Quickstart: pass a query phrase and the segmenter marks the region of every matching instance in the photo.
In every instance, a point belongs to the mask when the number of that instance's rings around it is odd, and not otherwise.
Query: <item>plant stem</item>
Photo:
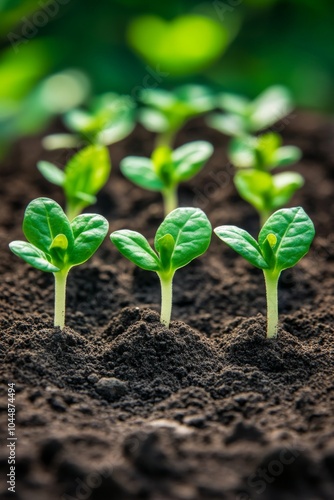
[[[161,312],[160,321],[169,328],[171,318],[172,306],[172,285],[174,273],[167,275],[163,275],[158,273],[160,279],[161,287]]]
[[[66,206],[66,215],[70,222],[77,216],[82,212],[83,208],[82,206],[68,202]]]
[[[172,149],[173,149],[173,145],[176,133],[177,132],[173,130],[169,130],[169,131],[159,134],[156,136],[155,145],[155,149],[162,146],[168,147]]]
[[[55,290],[54,313],[54,325],[55,327],[59,326],[63,330],[65,323],[65,314],[66,292],[66,286],[67,276],[70,269],[67,269],[54,273],[55,283]]]
[[[278,286],[278,280],[281,273],[274,272],[267,270],[263,270],[265,281],[266,288],[267,306],[267,338],[272,338],[276,337],[277,333],[278,325],[278,292],[277,294]]]
[[[163,198],[164,202],[164,211],[166,217],[171,211],[172,211],[178,207],[177,187],[173,186],[162,191]]]
[[[260,221],[260,228],[262,228],[268,219],[270,217],[271,213],[270,211],[261,211],[260,213],[259,211]]]

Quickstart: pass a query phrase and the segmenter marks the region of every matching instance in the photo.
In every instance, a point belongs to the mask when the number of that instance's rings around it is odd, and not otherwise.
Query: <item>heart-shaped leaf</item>
[[[120,168],[123,175],[139,186],[150,190],[156,191],[160,191],[164,188],[164,184],[157,174],[156,174],[152,160],[147,158],[141,157],[130,156],[123,159],[120,164]]]
[[[105,218],[96,214],[82,214],[74,218],[70,225],[73,232],[74,242],[73,250],[69,253],[68,260],[69,265],[73,266],[81,264],[87,261],[96,251],[102,243],[108,232],[109,224]]]
[[[314,226],[311,220],[301,207],[296,207],[292,208],[279,210],[269,217],[260,232],[259,237],[259,244],[261,248],[271,234],[276,237],[275,244],[272,248],[275,258],[275,270],[280,271],[292,267],[308,252],[315,234]]]
[[[149,244],[146,238],[137,232],[129,230],[120,230],[113,232],[110,236],[111,240],[120,252],[129,260],[142,269],[158,272],[161,268],[159,258]]]
[[[201,170],[206,162],[213,152],[213,148],[210,143],[203,141],[194,141],[178,148],[173,152],[172,156],[174,173],[173,177],[178,182],[189,180],[191,178]]]
[[[155,236],[154,245],[157,250],[159,249],[159,240],[167,234],[171,235],[175,242],[174,250],[171,256],[171,269],[175,270],[186,265],[194,259],[204,253],[207,249],[210,243],[212,230],[211,225],[207,217],[202,210],[195,208],[179,208],[174,210],[167,216],[159,227]]]
[[[224,226],[220,226],[214,229],[214,231],[219,238],[223,241],[231,248],[253,265],[258,268],[262,269],[266,269],[269,267],[261,252],[260,246],[254,238],[247,232],[235,226],[230,226],[226,225]]]

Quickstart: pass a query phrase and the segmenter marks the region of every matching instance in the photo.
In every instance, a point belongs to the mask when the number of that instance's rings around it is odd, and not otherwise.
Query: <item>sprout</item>
[[[315,234],[314,226],[311,220],[301,207],[277,210],[266,222],[259,233],[258,242],[247,232],[235,226],[221,226],[214,229],[217,236],[254,266],[263,270],[265,280],[267,301],[267,338],[276,337],[278,325],[278,301],[277,292],[278,282],[281,272],[296,265],[299,260],[307,254]]]
[[[40,161],[37,166],[42,175],[49,181],[63,188],[66,199],[66,211],[67,217],[71,220],[83,211],[84,208],[95,203],[96,199],[95,195],[104,186],[108,179],[110,173],[111,167],[108,151],[106,147],[98,145],[91,145],[83,149],[71,158],[63,171],[53,164],[45,161]]]
[[[292,100],[289,90],[282,86],[272,86],[259,95],[255,100],[251,101],[245,97],[231,94],[222,94],[218,100],[218,105],[227,113],[223,114],[213,114],[207,119],[210,126],[230,136],[240,136],[254,133],[271,126],[291,112],[292,108]]]
[[[178,206],[177,193],[177,189],[179,184],[192,178],[201,170],[213,151],[212,145],[204,141],[195,141],[184,145],[172,151],[169,147],[165,146],[157,147],[151,158],[129,156],[122,160],[120,167],[123,174],[134,183],[146,189],[161,192],[164,200],[165,216]]]
[[[37,269],[54,274],[55,282],[55,299],[54,326],[64,327],[65,321],[66,283],[68,274],[71,268],[87,261],[98,249],[108,232],[108,223],[104,217],[96,214],[83,214],[78,216],[70,223],[62,209],[56,202],[48,198],[37,198],[28,205],[25,212],[23,224],[23,231],[28,241],[13,241],[9,245],[12,252]]]
[[[121,96],[114,93],[107,93],[93,99],[89,110],[77,109],[72,110],[65,114],[64,119],[66,125],[72,133],[68,134],[53,134],[48,136],[43,139],[43,144],[46,149],[52,149],[74,147],[80,146],[84,143],[103,145],[110,145],[124,138],[131,133],[134,127],[134,117],[133,119],[134,104],[132,100],[129,96]]]
[[[142,269],[156,272],[160,278],[161,286],[161,322],[169,327],[172,308],[172,282],[176,270],[187,265],[194,259],[206,252],[210,244],[212,229],[209,221],[202,210],[194,208],[178,208],[171,212],[165,219],[157,230],[154,241],[155,252],[152,248],[146,238],[137,232],[128,230],[121,230],[113,232],[110,237],[117,248],[125,257]]]
[[[185,85],[170,91],[159,89],[148,89],[143,91],[141,95],[141,100],[147,106],[139,112],[139,121],[150,131],[158,133],[157,140],[157,146],[166,146],[172,148],[176,134],[189,119],[211,110],[215,107],[214,97],[207,88],[197,85]]]

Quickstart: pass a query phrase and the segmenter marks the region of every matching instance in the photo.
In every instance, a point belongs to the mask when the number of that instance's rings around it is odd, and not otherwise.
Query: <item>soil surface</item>
[[[333,299],[334,273],[334,124],[327,119],[299,111],[277,126],[287,143],[301,146],[304,156],[295,169],[306,177],[305,186],[295,195],[290,206],[301,205],[314,221],[317,234],[310,253],[294,269],[283,272],[279,285],[280,327],[278,339],[269,341],[265,337],[265,292],[262,274],[213,237],[208,254],[175,273],[173,319],[170,330],[159,324],[160,291],[157,275],[137,269],[119,254],[107,238],[91,262],[72,270],[68,281],[67,326],[63,332],[53,328],[53,275],[34,270],[8,251],[8,242],[23,238],[21,227],[25,205],[37,196],[49,196],[63,204],[61,190],[44,180],[35,167],[40,158],[64,165],[73,151],[45,152],[38,136],[19,141],[1,166],[0,255],[0,298],[1,316],[0,362],[1,400],[0,497],[22,500],[170,500],[222,499],[227,500],[334,500],[334,310]],[[202,119],[191,122],[177,139],[177,145],[196,139],[211,140],[216,152],[203,171],[191,182],[180,188],[180,206],[200,206],[208,215],[213,225],[236,224],[257,235],[258,217],[254,210],[239,198],[233,185],[233,170],[226,158],[227,138],[208,128]],[[163,217],[160,194],[143,191],[122,178],[118,168],[119,160],[129,154],[150,155],[154,136],[138,126],[129,138],[109,148],[114,167],[109,183],[98,197],[97,205],[90,210],[103,214],[110,221],[110,231],[123,228],[138,230],[151,239]],[[8,492],[7,383],[16,383],[16,494]],[[62,130],[56,123],[51,131]]]

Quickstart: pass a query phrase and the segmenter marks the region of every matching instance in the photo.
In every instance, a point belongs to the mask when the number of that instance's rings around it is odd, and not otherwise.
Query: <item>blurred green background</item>
[[[290,88],[298,106],[312,108],[328,113],[334,110],[333,78],[334,72],[333,30],[334,20],[332,0],[215,0],[208,2],[196,2],[189,0],[171,0],[164,2],[149,0],[101,0],[94,2],[84,0],[0,0],[0,156],[16,137],[36,132],[46,126],[52,117],[84,102],[92,95],[107,91],[114,91],[136,97],[142,88],[170,88],[181,83],[194,82],[208,84],[218,91],[223,90],[237,92],[253,97],[271,84],[284,84]]]

